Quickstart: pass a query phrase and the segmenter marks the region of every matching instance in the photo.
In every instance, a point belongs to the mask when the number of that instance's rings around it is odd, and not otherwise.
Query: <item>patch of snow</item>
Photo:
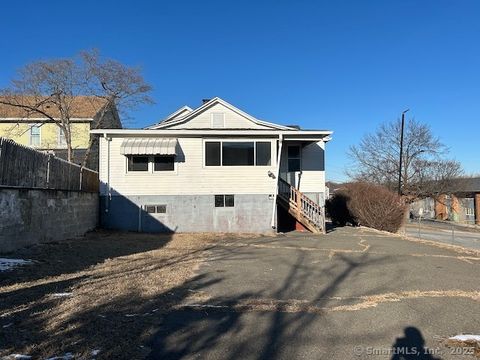
[[[450,337],[449,340],[464,341],[476,341],[480,342],[480,335],[473,335],[467,334],[463,334],[461,335],[457,335],[453,337]]]
[[[32,356],[19,354],[11,354],[7,356],[6,355],[5,359],[12,359],[27,360],[32,358]]]
[[[13,323],[9,323],[7,324],[2,326],[2,328],[7,328],[13,325]]]
[[[137,315],[139,314],[127,314],[124,316],[129,317],[139,316]]]
[[[0,272],[5,271],[11,270],[15,267],[25,265],[32,264],[32,262],[27,260],[20,259],[0,258]]]
[[[67,297],[72,296],[72,293],[70,292],[66,292],[62,293],[53,293],[52,296],[55,297]]]
[[[98,350],[92,350],[91,353],[92,356],[97,356],[100,352],[100,350],[96,349]]]

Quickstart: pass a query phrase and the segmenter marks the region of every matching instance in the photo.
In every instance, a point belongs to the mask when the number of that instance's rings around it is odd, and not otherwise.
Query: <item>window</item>
[[[215,141],[205,141],[205,166],[271,166],[271,142],[269,141]]]
[[[38,125],[32,125],[30,128],[30,145],[35,146],[40,146],[41,141],[40,140],[40,126]]]
[[[205,164],[207,166],[219,166],[221,157],[220,152],[220,142],[206,142],[205,145],[205,157],[206,155]]]
[[[159,213],[166,213],[166,205],[156,205],[156,212]]]
[[[147,213],[155,213],[156,211],[156,209],[154,205],[149,205],[145,206],[145,209]]]
[[[288,152],[287,150],[288,156],[288,172],[296,172],[300,171],[301,167],[301,157],[300,146],[288,146]]]
[[[234,207],[234,195],[215,195],[214,199],[215,207]]]
[[[58,127],[58,145],[61,146],[66,146],[67,144],[65,134],[62,128]]]
[[[259,166],[267,166],[271,165],[271,143],[269,142],[256,142],[256,165]]]
[[[155,156],[154,159],[154,171],[174,171],[174,156]]]
[[[254,166],[254,142],[222,142],[222,166]]]
[[[225,126],[225,114],[220,112],[216,112],[211,114],[211,124],[212,128],[224,128]]]
[[[145,204],[144,209],[146,212],[151,214],[156,213],[166,213],[166,205],[146,205]]]
[[[129,156],[128,159],[128,171],[148,171],[148,156]]]
[[[215,198],[215,207],[224,207],[224,195],[215,195],[214,200]]]
[[[224,195],[225,203],[225,207],[234,207],[234,195]]]

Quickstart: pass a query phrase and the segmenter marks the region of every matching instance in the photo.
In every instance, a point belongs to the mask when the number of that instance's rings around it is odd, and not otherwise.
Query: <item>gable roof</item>
[[[458,192],[473,193],[479,193],[480,191],[480,177],[467,177],[465,178],[459,178],[454,181],[455,190]]]
[[[193,111],[189,106],[183,106],[174,112],[169,115],[160,122],[168,122],[173,120],[182,118],[186,116]]]
[[[49,97],[18,96],[12,97],[0,96],[0,121],[8,119],[37,119],[47,118],[43,115],[35,111],[31,111],[21,107],[4,104],[2,101],[9,102],[35,107],[41,102],[47,100]],[[81,119],[93,119],[107,103],[106,100],[98,97],[90,96],[76,96],[71,98],[71,117]],[[55,106],[48,105],[48,101],[46,103],[38,108],[54,118],[59,118],[60,114]]]
[[[272,129],[289,130],[298,130],[291,127],[285,126],[264,121],[258,119],[248,114],[237,108],[231,104],[218,97],[215,97],[194,110],[193,110],[188,107],[185,107],[191,110],[187,115],[174,119],[170,116],[176,113],[174,113],[159,123],[148,127],[145,129],[165,129],[169,127],[187,122],[192,119],[199,114],[217,104],[220,104],[232,111],[240,115],[254,123],[260,125],[268,127]]]
[[[184,117],[193,111],[190,107],[185,105],[181,107],[177,110],[164,118],[158,123],[150,126],[145,127],[144,129],[154,129],[157,124],[170,122],[174,120],[178,120]]]

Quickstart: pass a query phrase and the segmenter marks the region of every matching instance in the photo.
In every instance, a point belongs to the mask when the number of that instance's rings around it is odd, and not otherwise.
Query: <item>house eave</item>
[[[97,129],[89,131],[91,134],[107,136],[188,136],[197,137],[220,136],[272,136],[276,137],[282,135],[283,139],[288,140],[307,140],[312,141],[318,139],[328,141],[333,132],[334,131],[320,130],[233,130],[229,129],[219,130],[201,129],[197,130],[179,129]]]

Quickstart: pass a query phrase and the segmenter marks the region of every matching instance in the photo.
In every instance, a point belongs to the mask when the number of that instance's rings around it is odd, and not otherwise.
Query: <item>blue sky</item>
[[[327,147],[327,179],[344,180],[344,170],[350,163],[346,155],[347,148],[383,122],[396,119],[404,108],[410,108],[409,116],[431,125],[434,133],[450,147],[452,157],[460,161],[468,173],[480,173],[478,139],[480,132],[480,2],[464,0],[338,1],[129,1],[87,1],[77,2],[53,1],[6,2],[2,7],[0,50],[0,86],[5,86],[18,68],[32,60],[71,56],[83,49],[99,48],[103,55],[131,65],[140,65],[148,82],[153,85],[156,104],[136,109],[130,127],[140,127],[153,123],[182,105],[198,106],[202,98],[221,97],[260,119],[286,124],[299,124],[305,128],[330,129],[336,132]]]

